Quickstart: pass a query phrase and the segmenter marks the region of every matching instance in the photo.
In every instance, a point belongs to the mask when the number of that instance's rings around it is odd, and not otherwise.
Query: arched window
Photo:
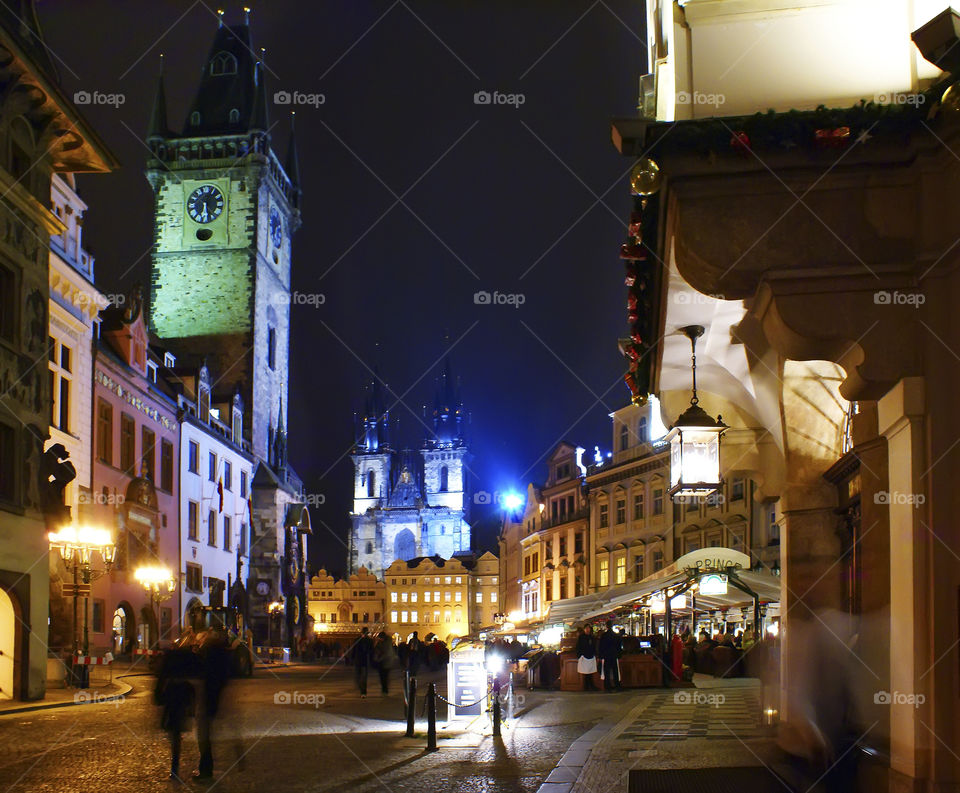
[[[439,492],[448,492],[448,486],[449,474],[447,466],[441,466],[440,471],[440,475]]]
[[[376,476],[375,471],[371,470],[367,472],[367,496],[371,498],[376,497]]]
[[[641,417],[638,422],[637,429],[637,438],[638,442],[645,442],[648,440],[647,417]]]
[[[412,532],[408,529],[403,529],[396,537],[394,545],[394,558],[406,561],[413,558],[416,554],[416,541]]]
[[[201,117],[199,111],[193,111],[190,115],[190,126],[199,126],[201,121]]]
[[[369,541],[366,544],[366,551],[365,551],[368,555],[373,553],[373,543]]]
[[[629,431],[627,425],[623,424],[620,428],[620,440],[619,447],[621,451],[626,450],[629,445]]]
[[[225,52],[219,52],[210,60],[210,75],[215,76],[228,75],[237,73],[237,60],[232,54]]]
[[[232,108],[229,113],[229,123],[235,124],[239,123],[240,114],[238,108]]]

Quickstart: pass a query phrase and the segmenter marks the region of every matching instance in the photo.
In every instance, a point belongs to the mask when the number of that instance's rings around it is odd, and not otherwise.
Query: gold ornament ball
[[[957,85],[953,84],[946,89],[941,98],[941,108],[945,111],[955,113],[960,109],[960,90],[958,90]]]
[[[630,176],[631,191],[634,195],[647,196],[657,193],[661,186],[662,178],[659,167],[651,158],[644,158],[635,165],[631,171]]]

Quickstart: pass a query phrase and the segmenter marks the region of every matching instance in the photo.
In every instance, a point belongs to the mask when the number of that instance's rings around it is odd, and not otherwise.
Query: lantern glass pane
[[[693,430],[687,430],[682,433],[681,466],[683,484],[714,483],[719,483],[720,479],[719,458],[719,433]]]
[[[682,466],[681,462],[682,458],[682,445],[680,432],[675,432],[671,440],[671,464],[670,468],[671,478],[671,488],[676,486],[679,482],[681,477]]]

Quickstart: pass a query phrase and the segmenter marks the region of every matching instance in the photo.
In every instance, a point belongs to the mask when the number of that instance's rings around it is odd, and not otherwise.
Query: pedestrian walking
[[[588,624],[581,629],[577,640],[576,651],[578,658],[577,667],[583,681],[583,691],[593,691],[597,690],[592,677],[597,670],[595,642],[591,625]]]
[[[188,646],[168,649],[161,658],[154,694],[155,704],[162,706],[161,721],[161,728],[167,733],[171,748],[171,759],[170,780],[180,781],[179,768],[181,752],[182,734],[186,729],[189,719],[194,716],[196,697],[192,678],[197,676],[199,664],[196,656]]]
[[[397,666],[397,654],[392,637],[383,632],[379,632],[373,653],[373,659],[378,670],[381,687],[381,692],[384,696],[389,694],[389,683],[391,670]]]
[[[211,629],[198,636],[199,644],[196,652],[200,660],[201,670],[201,691],[198,697],[197,720],[197,737],[200,756],[198,768],[193,774],[193,778],[198,781],[207,781],[213,778],[214,761],[212,748],[214,723],[218,715],[222,693],[228,682],[231,670],[231,657],[225,632],[217,629]]]
[[[605,690],[609,692],[621,689],[618,660],[622,653],[623,646],[622,637],[614,629],[612,621],[607,621],[606,630],[600,639],[598,645],[598,654],[602,663],[602,674]]]
[[[407,657],[407,668],[411,677],[416,675],[421,661],[422,645],[419,639],[417,631],[413,631],[407,645],[408,656]]]
[[[356,642],[353,647],[353,659],[355,671],[355,679],[360,692],[361,698],[365,698],[367,691],[367,682],[369,669],[373,654],[373,643],[369,636],[369,632],[367,627],[363,627],[361,631],[361,636]]]

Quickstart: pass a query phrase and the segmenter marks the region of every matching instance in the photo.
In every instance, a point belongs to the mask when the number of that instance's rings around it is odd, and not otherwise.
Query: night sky
[[[616,341],[626,331],[625,291],[618,251],[629,210],[627,167],[610,142],[610,117],[635,113],[638,77],[646,71],[642,3],[632,0],[585,2],[481,0],[293,2],[254,2],[250,23],[256,48],[265,47],[269,97],[279,90],[324,96],[296,109],[304,224],[294,238],[292,290],[311,297],[292,308],[289,458],[315,501],[310,566],[343,571],[352,483],[353,412],[362,407],[362,386],[375,362],[390,388],[395,445],[417,447],[423,438],[422,405],[431,402],[448,335],[453,372],[460,377],[471,452],[469,485],[473,491],[502,491],[544,479],[546,456],[561,438],[588,448],[610,446],[609,412],[629,402]],[[105,293],[128,291],[135,282],[149,283],[153,198],[144,176],[145,136],[160,59],[164,52],[170,127],[180,130],[217,25],[214,3],[179,1],[41,0],[40,20],[66,90],[123,94],[123,105],[86,107],[83,111],[122,162],[117,173],[79,178],[80,193],[90,206],[84,221],[85,246],[96,258],[97,284]],[[496,522],[489,510],[473,508],[476,549],[496,548]],[[274,147],[285,157],[290,107],[270,104]],[[523,305],[477,305],[473,296],[480,290],[522,296]],[[511,104],[474,104],[477,91],[523,94]],[[228,24],[241,21],[241,3],[224,4]]]

